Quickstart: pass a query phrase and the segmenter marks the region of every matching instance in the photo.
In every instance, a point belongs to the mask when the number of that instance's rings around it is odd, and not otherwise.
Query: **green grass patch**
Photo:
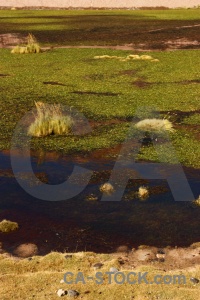
[[[13,56],[8,49],[1,49],[0,73],[8,76],[0,76],[1,87],[0,92],[1,100],[1,116],[0,149],[8,149],[16,125],[25,114],[34,107],[34,102],[39,101],[51,104],[56,103],[78,111],[86,117],[93,126],[91,132],[80,136],[74,135],[63,138],[56,136],[46,137],[41,139],[33,138],[31,144],[32,149],[42,148],[46,151],[58,151],[69,153],[91,151],[95,149],[108,148],[122,142],[125,138],[129,129],[130,122],[135,116],[135,112],[139,110],[144,119],[148,117],[148,107],[154,107],[160,112],[162,117],[169,118],[176,132],[172,139],[180,160],[183,164],[199,167],[199,141],[194,132],[189,133],[182,130],[176,115],[177,111],[194,112],[200,109],[200,85],[194,82],[199,81],[199,69],[200,59],[198,50],[167,52],[154,52],[146,53],[160,62],[154,62],[150,60],[135,60],[121,61],[113,59],[94,59],[95,56],[102,55],[119,56],[124,57],[137,52],[99,49],[57,49],[36,55]],[[149,154],[143,157],[150,158]],[[176,123],[180,127],[176,129]],[[189,147],[191,151],[185,150]],[[28,122],[25,128],[30,125]]]
[[[194,125],[198,125],[200,122],[200,114],[198,113],[196,113],[188,117],[184,118],[184,124]]]

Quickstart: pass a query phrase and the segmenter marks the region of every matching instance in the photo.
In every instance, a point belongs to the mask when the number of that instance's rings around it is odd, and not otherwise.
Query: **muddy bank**
[[[150,42],[142,43],[136,43],[138,44],[133,43],[121,45],[112,46],[106,45],[108,46],[92,45],[84,45],[80,46],[66,45],[59,46],[45,47],[42,48],[43,51],[53,50],[55,48],[74,48],[85,49],[89,48],[96,49],[109,49],[113,50],[136,51],[155,51],[166,50],[171,51],[169,50],[192,49],[200,49],[200,41],[186,38],[176,38],[178,39],[165,40],[161,40],[155,44],[156,43],[148,43]],[[0,48],[12,48],[17,45],[21,45],[26,44],[27,40],[27,36],[19,33],[10,33],[6,34],[0,34]],[[146,33],[156,32],[162,29],[147,32]],[[192,26],[190,27],[200,27],[200,24]]]

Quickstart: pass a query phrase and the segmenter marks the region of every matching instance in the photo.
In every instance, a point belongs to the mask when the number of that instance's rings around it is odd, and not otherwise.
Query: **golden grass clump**
[[[165,119],[158,119],[154,118],[152,119],[146,119],[142,120],[135,124],[135,127],[141,130],[146,131],[172,131],[170,132],[174,131],[173,126],[173,125],[169,120]]]
[[[132,59],[137,59],[135,60],[140,59],[140,56],[138,55],[129,55],[128,57]]]
[[[98,199],[98,197],[97,196],[93,194],[90,194],[86,196],[86,200],[89,201],[97,201]]]
[[[192,201],[192,202],[195,206],[200,207],[200,195],[196,200]]]
[[[41,51],[41,49],[35,37],[33,36],[35,35],[29,34],[27,38],[27,45],[25,46],[20,46],[18,45],[11,50],[11,53],[16,54],[21,54],[36,53],[40,53]]]
[[[108,195],[112,195],[114,192],[115,191],[113,186],[109,183],[105,183],[100,186],[100,191],[105,194]]]
[[[28,130],[28,135],[36,137],[48,136],[53,134],[58,135],[65,135],[70,133],[72,129],[73,123],[74,123],[71,117],[63,114],[61,107],[59,104],[46,104],[42,102],[35,102],[37,113],[35,120],[30,126]]]
[[[148,55],[136,55],[136,54],[134,55],[132,54],[125,57],[117,56],[102,55],[100,56],[94,56],[94,59],[118,59],[119,61],[123,61],[123,62],[127,61],[136,60],[148,60],[153,62],[157,62],[159,61],[158,59],[154,59],[152,56]]]
[[[112,56],[107,55],[104,55],[100,56],[94,56],[94,59],[101,59],[108,58],[112,58]]]
[[[9,232],[17,230],[19,227],[17,223],[15,222],[13,222],[5,219],[1,221],[0,224],[0,232],[8,233]]]
[[[153,58],[149,55],[142,55],[139,57],[143,60],[152,60]]]
[[[149,191],[145,186],[141,186],[140,188],[139,186],[138,194],[138,198],[139,196],[140,200],[146,200],[147,199],[149,195]]]

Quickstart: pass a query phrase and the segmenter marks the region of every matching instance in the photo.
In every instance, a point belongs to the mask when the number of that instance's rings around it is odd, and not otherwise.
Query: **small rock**
[[[72,255],[68,255],[70,254],[66,255],[65,256],[66,259],[72,258]]]
[[[97,263],[93,265],[94,269],[95,270],[99,269],[104,265],[101,263]]]
[[[79,293],[75,290],[68,290],[67,293],[67,295],[71,297],[75,297],[79,295]]]
[[[60,279],[60,283],[64,283],[64,282],[63,278],[61,281]]]
[[[66,295],[66,291],[62,290],[64,289],[60,289],[57,291],[57,295],[60,297],[61,297],[65,295]]]
[[[166,255],[164,250],[163,249],[159,249],[157,252],[156,257],[160,260],[164,259]]]
[[[118,247],[117,246],[116,252],[126,253],[130,252],[130,250],[128,246],[123,245]]]
[[[122,258],[118,258],[118,261],[120,265],[126,264],[125,263],[125,262]]]
[[[190,281],[195,284],[199,283],[199,279],[195,278],[191,277],[193,278],[190,278]]]
[[[160,254],[165,254],[165,251],[162,249],[158,249],[157,253]]]
[[[26,244],[21,244],[14,249],[13,252],[14,255],[22,258],[26,258],[30,257],[34,255],[37,255],[38,251],[38,247],[34,244],[30,243],[24,243]]]
[[[115,273],[119,272],[119,270],[117,268],[113,267],[111,267],[109,271]]]

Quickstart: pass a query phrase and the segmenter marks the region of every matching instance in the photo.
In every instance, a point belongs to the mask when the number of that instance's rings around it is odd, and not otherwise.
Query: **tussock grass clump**
[[[200,195],[196,200],[192,201],[193,205],[197,207],[200,207]]]
[[[17,230],[19,227],[17,223],[15,222],[14,222],[4,219],[4,220],[0,222],[0,232],[8,233],[9,232]]]
[[[139,199],[142,200],[146,200],[147,199],[149,195],[149,191],[145,186],[141,186],[140,188],[139,186],[138,195]]]
[[[86,196],[86,200],[89,201],[97,201],[98,199],[98,197],[97,196],[93,194],[90,194]]]
[[[16,54],[21,54],[36,53],[40,53],[41,51],[41,49],[35,37],[33,36],[35,35],[29,34],[27,38],[27,45],[25,46],[20,46],[18,45],[12,49],[11,53]]]
[[[105,183],[100,186],[100,191],[105,194],[108,195],[112,195],[114,192],[115,191],[113,186],[109,183]]]
[[[53,105],[42,103],[44,102],[35,102],[37,113],[35,120],[30,126],[28,130],[28,135],[36,137],[39,137],[51,135],[55,134],[56,135],[65,135],[70,133],[74,122],[70,116],[64,115],[60,105],[58,104],[51,104]]]
[[[160,61],[158,59],[154,59],[152,56],[148,55],[132,55],[132,54],[125,57],[117,56],[104,55],[98,56],[94,56],[94,59],[116,59],[120,61],[124,61],[139,60],[147,60],[155,62],[156,62]]]
[[[158,119],[154,118],[152,119],[146,119],[142,120],[135,124],[135,127],[143,131],[156,131],[160,132],[165,131],[174,131],[173,126],[173,125],[169,120],[165,119]]]

